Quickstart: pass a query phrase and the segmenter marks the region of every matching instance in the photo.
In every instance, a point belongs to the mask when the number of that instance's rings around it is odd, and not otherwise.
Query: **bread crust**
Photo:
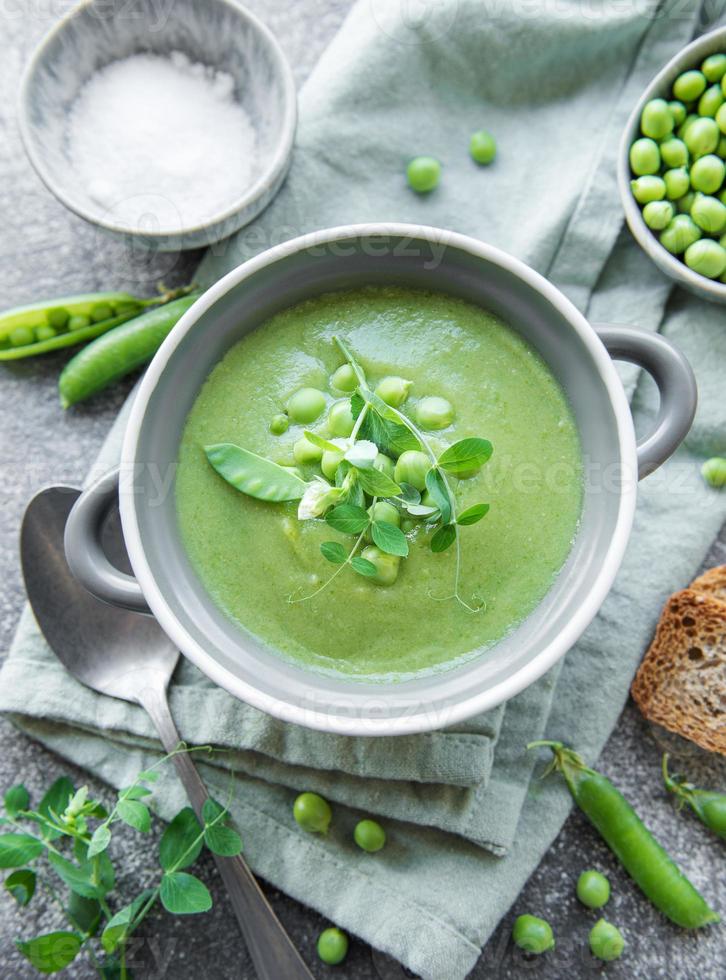
[[[726,565],[722,565],[713,568],[707,571],[692,582],[690,588],[695,591],[711,595],[716,598],[726,602]]]

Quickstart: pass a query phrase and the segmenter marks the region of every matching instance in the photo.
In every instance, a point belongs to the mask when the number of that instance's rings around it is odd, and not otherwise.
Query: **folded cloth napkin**
[[[530,783],[533,762],[522,746],[539,734],[566,739],[594,761],[613,727],[665,596],[692,576],[726,516],[726,497],[706,488],[697,473],[702,452],[726,451],[726,410],[720,366],[726,362],[722,312],[689,296],[673,296],[664,319],[668,285],[622,229],[614,172],[615,149],[629,109],[652,74],[702,26],[724,15],[723,0],[684,10],[679,0],[633,4],[482,4],[476,0],[442,0],[411,20],[404,3],[365,0],[356,6],[301,93],[298,144],[290,177],[274,204],[248,229],[210,250],[200,272],[207,282],[271,243],[327,225],[368,220],[403,220],[456,228],[507,249],[552,278],[589,317],[661,329],[685,348],[698,374],[702,402],[690,441],[668,464],[642,484],[633,535],[621,572],[598,617],[561,666],[499,710],[452,733],[396,740],[346,739],[283,726],[227,699],[185,665],[172,691],[172,707],[185,739],[223,744],[235,773],[234,815],[244,835],[246,855],[258,874],[400,960],[425,979],[459,980],[472,968],[487,938],[551,843],[569,810],[569,798],[557,780]],[[0,679],[0,707],[26,732],[117,786],[126,784],[158,751],[147,722],[136,709],[85,692],[58,668],[26,612]],[[300,834],[290,814],[294,790],[319,785],[336,803],[334,828],[326,839]],[[406,190],[402,174],[408,157],[425,151],[444,160],[444,178],[435,194],[419,198]],[[372,861],[351,843],[352,828],[361,811],[388,814],[389,845]],[[484,124],[497,135],[500,151],[495,165],[481,170],[466,156],[467,135]],[[624,373],[639,430],[652,420],[656,400],[652,383],[631,370]],[[159,811],[166,818],[183,802],[181,788],[169,774]],[[202,762],[203,775],[215,792],[227,794],[230,776],[217,765]],[[115,432],[99,465],[107,465],[119,448]]]

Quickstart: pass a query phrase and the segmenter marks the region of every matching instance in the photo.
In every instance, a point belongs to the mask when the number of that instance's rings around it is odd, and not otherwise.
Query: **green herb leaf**
[[[375,565],[370,561],[359,556],[356,556],[352,558],[350,563],[352,568],[358,573],[366,577],[373,577],[377,575],[378,571]]]
[[[64,812],[70,800],[75,794],[75,788],[71,780],[66,776],[60,776],[51,786],[41,800],[38,806],[38,813],[55,823],[54,814],[58,815]],[[52,840],[58,837],[61,831],[44,826],[42,833],[46,839]]]
[[[458,475],[478,469],[486,463],[492,455],[493,449],[492,444],[487,440],[479,438],[466,438],[455,443],[444,451],[438,460],[438,465],[453,475]]]
[[[132,784],[131,786],[121,789],[118,794],[120,799],[136,800],[140,799],[151,794],[152,790],[144,786],[136,784]]]
[[[8,789],[4,796],[4,802],[5,810],[11,818],[16,817],[20,812],[28,809],[30,803],[30,799],[28,791],[24,785],[19,784]]]
[[[435,502],[441,513],[442,519],[444,523],[448,523],[451,517],[451,504],[442,475],[436,468],[432,468],[427,472],[425,480],[427,490]]]
[[[347,553],[344,547],[338,542],[322,542],[320,549],[323,556],[330,562],[334,564],[344,564],[347,559]]]
[[[325,520],[335,530],[348,534],[359,534],[368,526],[370,518],[366,511],[361,507],[350,504],[343,504],[334,508],[326,514]]]
[[[431,551],[435,553],[440,553],[448,549],[454,543],[457,534],[455,525],[449,524],[445,524],[438,529],[433,536],[430,543]]]
[[[413,516],[420,517],[431,518],[435,515],[440,515],[439,508],[421,504],[405,504],[406,511]]]
[[[145,770],[138,773],[137,780],[140,781],[154,783],[158,780],[159,776],[159,772],[154,770]]]
[[[48,860],[62,881],[74,892],[86,898],[104,898],[113,887],[115,882],[115,877],[113,867],[108,856],[105,852],[100,853],[91,859],[76,865],[66,859],[59,854],[52,852],[48,856]]]
[[[85,898],[71,891],[67,905],[67,912],[73,923],[83,934],[90,935],[95,934],[101,919],[101,906],[98,900]]]
[[[405,425],[397,421],[382,417],[380,413],[373,408],[370,408],[359,430],[359,437],[370,441],[376,444],[382,453],[397,456],[407,450],[420,450],[421,446],[418,440]]]
[[[242,841],[240,836],[237,831],[230,827],[219,824],[215,825],[206,827],[204,834],[204,841],[209,850],[218,855],[230,857],[240,853],[242,849]]]
[[[91,858],[105,850],[109,846],[112,836],[111,831],[106,824],[102,824],[97,827],[92,836],[87,851],[87,857]]]
[[[151,822],[150,812],[147,806],[143,803],[135,800],[127,799],[123,799],[118,802],[116,813],[122,821],[140,832],[145,833],[150,830]]]
[[[167,870],[177,866],[181,868],[191,865],[197,858],[203,845],[201,838],[201,827],[193,810],[189,807],[185,807],[178,813],[167,827],[161,839],[159,849],[159,859],[162,869]]]
[[[338,453],[342,452],[341,448],[328,440],[309,430],[305,430],[303,434],[306,439],[313,444],[324,451],[328,451]]]
[[[255,498],[268,502],[280,502],[302,498],[307,486],[306,482],[294,474],[291,470],[231,443],[223,443],[204,447],[207,458],[214,469],[237,490]]]
[[[43,843],[30,835],[21,833],[7,833],[0,836],[0,868],[18,868],[39,856],[44,850]]]
[[[4,886],[13,897],[19,906],[23,907],[28,905],[34,894],[36,885],[36,873],[31,869],[27,868],[23,868],[12,872],[6,878],[4,882]]]
[[[399,485],[384,473],[372,468],[369,469],[356,469],[358,482],[364,491],[372,496],[385,497],[398,496],[400,489]]]
[[[351,413],[354,420],[357,420],[366,403],[360,392],[356,391],[351,397],[350,401]]]
[[[413,486],[405,482],[401,482],[400,487],[401,490],[400,497],[406,504],[419,504],[421,500],[421,493]]]
[[[408,542],[405,535],[401,530],[393,524],[385,521],[376,521],[372,523],[371,534],[373,541],[381,551],[397,556],[406,557],[409,552]]]
[[[194,914],[209,910],[212,905],[211,895],[205,885],[197,878],[190,874],[178,871],[171,873],[166,873],[161,880],[160,894],[161,902],[167,911],[174,914]]]
[[[467,526],[475,524],[483,518],[489,511],[491,505],[482,503],[471,506],[458,515],[456,523],[462,526]]]
[[[38,936],[28,941],[22,941],[16,940],[16,945],[19,950],[39,972],[46,974],[57,972],[65,968],[74,960],[81,948],[81,939],[77,934],[65,931],[58,931]]]
[[[205,825],[216,822],[224,817],[229,811],[214,798],[210,796],[205,799],[202,810],[202,817]]]
[[[152,893],[151,889],[146,889],[135,898],[133,902],[119,910],[108,922],[101,936],[101,942],[105,951],[111,953],[126,939],[139,912],[149,899]]]

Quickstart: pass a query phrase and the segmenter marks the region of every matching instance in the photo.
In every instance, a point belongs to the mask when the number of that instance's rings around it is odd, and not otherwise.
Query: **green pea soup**
[[[283,658],[315,670],[382,682],[446,669],[482,654],[516,627],[546,595],[569,553],[577,530],[582,501],[582,466],[578,432],[564,393],[539,355],[509,326],[484,309],[448,295],[404,288],[372,286],[316,296],[275,315],[232,347],[207,378],[186,421],[177,461],[176,500],[179,530],[190,561],[210,596],[241,629]],[[414,418],[417,401],[428,395],[443,396],[454,406],[455,418],[450,428],[427,434],[436,453],[460,438],[479,435],[493,443],[493,457],[474,478],[452,482],[459,512],[481,501],[491,505],[488,514],[478,524],[460,529],[460,594],[472,610],[453,598],[457,548],[435,555],[430,549],[431,531],[422,520],[408,532],[409,553],[393,586],[381,587],[346,567],[322,593],[306,600],[336,569],[321,556],[320,544],[336,539],[349,549],[355,539],[332,530],[323,520],[297,520],[297,501],[269,504],[244,495],[223,480],[208,463],[203,447],[229,441],[282,464],[293,465],[293,444],[308,427],[326,436],[326,413],[312,426],[291,425],[281,436],[270,432],[270,422],[299,387],[313,387],[325,392],[328,406],[342,396],[330,387],[330,377],[344,361],[333,336],[342,337],[363,366],[371,388],[386,375],[399,375],[412,381],[409,397],[400,410]],[[320,469],[314,464],[301,468],[308,479]]]

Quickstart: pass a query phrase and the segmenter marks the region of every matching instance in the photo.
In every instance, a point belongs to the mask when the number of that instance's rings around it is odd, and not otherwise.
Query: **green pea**
[[[473,133],[471,137],[469,146],[470,154],[476,162],[483,165],[487,165],[493,161],[496,155],[496,143],[493,136],[486,130],[482,129]]]
[[[63,308],[56,308],[48,311],[47,316],[48,325],[49,325],[57,330],[62,330],[68,323],[70,316],[69,312]]]
[[[681,74],[675,81],[673,85],[673,94],[676,99],[685,103],[692,102],[699,98],[704,91],[707,84],[706,78],[699,70],[690,70]]]
[[[726,250],[717,242],[710,239],[702,239],[689,246],[683,258],[690,269],[710,279],[718,279],[726,270]]]
[[[304,387],[295,392],[288,401],[287,412],[290,418],[295,422],[303,424],[308,424],[317,420],[324,411],[326,402],[324,394],[316,388]]]
[[[707,154],[695,161],[690,172],[690,178],[693,189],[707,194],[711,194],[718,190],[722,185],[726,169],[724,162],[716,154]]]
[[[605,920],[601,918],[592,928],[589,935],[589,945],[594,956],[601,960],[608,962],[620,958],[624,949],[625,942],[618,928]]]
[[[330,434],[335,437],[347,437],[352,433],[355,423],[352,415],[350,399],[344,399],[334,403],[329,410],[327,423]]]
[[[281,413],[274,415],[270,423],[270,432],[275,435],[281,435],[285,433],[289,427],[289,419],[287,415]]]
[[[685,120],[687,115],[687,111],[685,106],[682,102],[675,100],[668,102],[669,109],[673,117],[675,126],[680,126]]]
[[[709,234],[720,234],[726,226],[726,206],[715,197],[702,194],[697,194],[691,207],[690,216],[699,228]]]
[[[689,174],[685,167],[680,167],[666,171],[663,175],[666,191],[666,198],[669,200],[675,200],[680,198],[686,194],[690,188],[690,179]]]
[[[662,245],[673,254],[680,254],[701,237],[701,232],[688,214],[678,214],[661,234],[659,240]]]
[[[644,106],[641,116],[641,130],[644,136],[656,139],[662,139],[671,133],[674,125],[673,117],[665,100],[657,98],[651,100]]]
[[[610,897],[610,885],[606,876],[595,870],[589,870],[581,873],[577,881],[576,894],[581,903],[589,908],[594,909],[603,907],[608,901]]]
[[[714,457],[702,463],[701,474],[708,485],[714,488],[720,488],[726,486],[726,458],[722,457]]]
[[[715,114],[715,121],[721,133],[726,133],[726,102],[724,102],[718,109]]]
[[[354,839],[357,845],[366,852],[373,853],[377,852],[385,846],[386,840],[386,835],[384,830],[379,823],[370,819],[366,819],[359,822],[354,829]]]
[[[329,965],[337,965],[344,961],[347,954],[349,946],[348,936],[338,928],[332,927],[324,930],[317,939],[317,952],[321,961]]]
[[[69,331],[75,331],[84,329],[90,325],[91,321],[90,317],[83,314],[78,314],[70,316],[67,325]]]
[[[33,328],[28,326],[17,326],[9,334],[9,340],[12,347],[21,347],[29,345],[33,343],[35,337]]]
[[[394,472],[394,479],[398,484],[407,483],[420,491],[424,491],[426,474],[431,467],[431,462],[428,456],[421,451],[413,450],[407,450],[401,454],[395,465]]]
[[[718,83],[706,89],[699,101],[698,106],[698,114],[704,117],[715,117],[719,108],[724,102],[724,96]]]
[[[675,214],[675,206],[669,201],[654,201],[647,204],[643,210],[643,217],[647,226],[653,230],[663,230],[670,222]]]
[[[428,430],[437,430],[446,428],[453,423],[455,415],[454,408],[447,399],[437,396],[428,396],[420,400],[416,407],[416,418],[421,427]]]
[[[631,190],[636,200],[641,204],[645,204],[651,201],[660,200],[665,197],[666,189],[666,185],[662,178],[655,176],[651,176],[645,175],[631,181]]]
[[[386,501],[378,501],[369,508],[368,512],[372,521],[383,521],[392,524],[396,526],[400,526],[401,518],[400,512],[396,506]]]
[[[676,137],[670,137],[661,144],[659,152],[665,166],[672,168],[684,167],[688,163],[689,155],[686,144],[680,139]]]
[[[356,388],[358,384],[358,380],[353,369],[350,364],[347,363],[340,366],[333,374],[331,378],[331,387],[347,393],[352,393]]]
[[[390,586],[394,584],[399,574],[400,564],[401,560],[399,556],[386,553],[382,551],[375,545],[369,545],[361,551],[361,556],[366,560],[371,562],[376,568],[376,576],[370,576],[370,580],[378,584],[385,586]]]
[[[373,463],[373,467],[377,470],[392,478],[394,477],[395,465],[395,461],[385,454],[379,453]]]
[[[343,451],[335,452],[331,450],[324,450],[320,463],[321,469],[323,473],[329,480],[333,480],[344,455]]]
[[[294,800],[293,811],[294,819],[303,830],[312,833],[327,834],[332,817],[332,812],[329,803],[316,793],[304,792]]]
[[[720,82],[726,72],[726,54],[721,53],[717,53],[706,58],[701,66],[701,71],[709,82]]]
[[[637,176],[658,174],[661,164],[661,153],[657,144],[653,139],[645,138],[640,138],[631,145],[629,153],[629,158],[631,169]]]
[[[696,198],[696,193],[691,191],[676,201],[676,206],[679,213],[690,215],[691,209]]]
[[[407,518],[402,521],[401,528],[404,533],[407,534],[415,530],[417,522],[411,518]]]
[[[92,306],[90,313],[91,320],[95,323],[97,323],[110,318],[113,316],[113,309],[109,303],[97,303]]]
[[[323,456],[323,451],[319,446],[315,445],[306,438],[302,437],[293,444],[293,455],[295,462],[301,465],[313,464],[320,462]]]
[[[552,928],[546,920],[527,914],[519,916],[515,921],[512,932],[512,937],[516,945],[521,949],[529,953],[540,954],[555,948],[555,942]]]
[[[696,113],[689,113],[677,130],[677,136],[682,139],[684,139],[685,135],[692,124],[700,118]]]
[[[722,159],[726,159],[726,136],[722,136],[719,141],[716,151],[717,155]],[[726,113],[724,117],[724,121],[726,124]]]
[[[36,340],[40,342],[42,341],[49,340],[56,336],[58,331],[52,326],[44,324],[41,324],[35,328],[34,332]]]
[[[410,161],[407,168],[407,178],[409,186],[418,193],[426,193],[431,191],[438,185],[441,172],[441,166],[438,160],[430,156],[419,156]]]
[[[396,408],[403,404],[407,398],[412,384],[409,380],[396,376],[388,376],[383,378],[375,388],[375,393],[388,405]]]
[[[694,159],[713,152],[718,147],[721,132],[715,120],[710,118],[699,117],[688,126],[683,136],[683,140]]]

